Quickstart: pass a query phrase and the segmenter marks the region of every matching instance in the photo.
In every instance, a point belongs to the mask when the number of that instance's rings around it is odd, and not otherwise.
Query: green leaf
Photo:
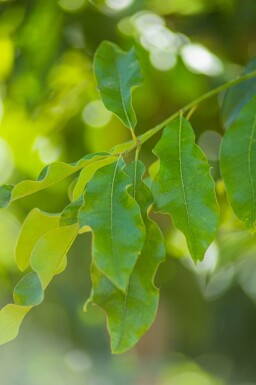
[[[0,345],[1,345],[10,341],[14,339],[18,334],[19,329],[23,319],[27,313],[28,313],[31,308],[30,306],[21,306],[14,304],[7,304],[0,312]]]
[[[225,92],[223,99],[221,108],[221,112],[223,117],[225,127],[229,127],[237,118],[242,109],[250,100],[256,93],[256,78],[254,78],[243,82],[237,85],[232,87]],[[249,62],[244,69],[242,76],[249,73],[255,71],[256,67],[256,60],[255,58]]]
[[[0,208],[4,208],[7,207],[11,198],[13,187],[14,186],[8,185],[2,185],[4,186],[0,186]]]
[[[44,295],[42,285],[38,276],[35,272],[31,272],[26,275],[26,276],[22,278],[16,286],[13,293],[13,296],[15,304],[23,306],[34,306],[38,305],[43,301],[44,297]]]
[[[178,229],[182,231],[186,238],[189,250],[194,261],[202,260],[206,250],[215,237],[216,232],[219,221],[219,212],[215,194],[214,184],[206,157],[198,146],[194,143],[195,137],[192,127],[184,118],[180,117],[181,118],[167,125],[160,140],[153,151],[160,158],[160,169],[152,184],[152,190],[156,203],[156,207],[158,211],[172,215],[173,220]]]
[[[80,227],[89,226],[93,232],[93,261],[96,267],[112,281],[114,285],[125,292],[127,289],[130,275],[134,267],[143,246],[145,235],[145,231],[139,207],[135,201],[127,192],[127,187],[132,184],[130,178],[124,173],[123,168],[126,165],[121,157],[114,163],[103,167],[97,171],[87,186],[84,198],[84,204],[79,213],[79,219]]]
[[[78,231],[78,227],[75,223],[75,225],[63,227],[59,227],[50,231],[41,237],[36,244],[32,252],[31,259],[31,266],[33,270],[37,273],[42,283],[43,288],[45,289],[54,276],[59,273],[59,270],[63,263],[63,260],[74,241],[77,235]]]
[[[60,222],[60,226],[69,226],[78,223],[78,213],[80,209],[84,202],[83,196],[80,197],[80,198],[72,202],[64,208],[63,212],[61,213]]]
[[[138,61],[136,57],[134,49],[132,49],[128,52],[121,51],[119,47],[112,43],[104,40],[101,44],[95,54],[94,61],[94,70],[98,84],[98,88],[100,92],[102,100],[107,109],[111,111],[119,117],[124,124],[126,126],[132,130],[135,128],[137,121],[135,113],[132,104],[131,88],[141,85],[143,80]]]
[[[104,166],[108,164],[110,164],[116,161],[116,157],[114,156],[109,156],[107,158],[93,162],[83,169],[81,171],[77,181],[74,187],[73,194],[73,200],[76,200],[80,198],[84,191],[85,187],[89,181],[93,176],[97,170]]]
[[[154,320],[158,306],[159,294],[158,290],[154,285],[154,277],[160,263],[164,260],[165,256],[164,238],[157,224],[148,218],[148,211],[154,201],[151,192],[142,180],[145,169],[144,165],[140,162],[132,162],[125,170],[134,182],[132,189],[132,194],[139,204],[141,209],[146,229],[146,239],[141,253],[130,277],[127,293],[124,293],[116,288],[110,281],[93,266],[91,271],[93,286],[93,290],[92,301],[106,311],[108,319],[108,327],[111,338],[112,353],[121,353],[131,348],[149,328]]]
[[[39,238],[52,229],[58,227],[60,217],[57,215],[48,214],[36,208],[35,207],[28,215],[25,220],[21,229],[16,248],[16,262],[19,269],[23,271],[29,266],[31,253],[35,245]]]
[[[254,96],[248,104],[243,108],[238,117],[225,134],[221,147],[220,162],[222,176],[224,180],[227,192],[228,198],[234,211],[239,219],[244,222],[246,226],[254,234],[256,230],[256,96]]]
[[[95,161],[109,156],[109,153],[96,153],[87,155],[81,159],[77,162],[69,164],[61,162],[54,163],[44,168],[36,181],[28,180],[20,182],[16,186],[6,185],[0,187],[0,208],[4,208],[8,206],[11,202],[39,191],[48,187],[56,183],[78,171],[89,164]]]

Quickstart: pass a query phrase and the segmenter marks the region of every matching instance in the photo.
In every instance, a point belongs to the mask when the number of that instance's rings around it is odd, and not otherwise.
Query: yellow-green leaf
[[[23,223],[17,243],[16,250],[16,262],[19,269],[23,271],[29,266],[30,262],[30,258],[32,250],[39,238],[52,229],[58,227],[59,223],[60,215],[52,215],[35,208],[28,215]]]
[[[30,306],[21,306],[14,304],[7,304],[0,312],[0,345],[1,345],[10,341],[15,338],[18,334],[19,329],[23,319],[27,313],[28,313],[31,308]]]
[[[34,193],[46,188],[56,183],[78,171],[92,162],[103,158],[108,157],[109,153],[96,153],[87,155],[81,159],[77,162],[69,164],[61,162],[53,163],[43,169],[36,181],[30,180],[26,180],[19,183],[16,186],[6,185],[0,187],[0,208],[7,207],[11,202]]]
[[[36,244],[32,252],[31,259],[31,266],[33,270],[37,273],[42,283],[44,290],[48,285],[54,275],[58,274],[60,267],[63,263],[63,260],[68,252],[76,237],[78,232],[78,226],[77,224],[69,226],[63,227],[59,227],[50,231],[40,238]]]

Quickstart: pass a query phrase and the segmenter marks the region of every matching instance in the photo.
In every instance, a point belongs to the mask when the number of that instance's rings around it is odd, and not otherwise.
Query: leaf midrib
[[[192,240],[193,244],[192,242],[193,251],[197,251],[194,248],[195,243],[194,240],[194,235],[191,224],[190,219],[189,211],[187,202],[187,198],[184,180],[183,176],[182,161],[181,141],[182,125],[182,116],[180,116],[179,131],[178,151],[179,153],[179,167],[181,183],[182,188],[183,198],[185,206],[187,219],[189,230]]]
[[[128,123],[131,130],[133,129],[130,119],[126,110],[126,107],[124,101],[124,97],[122,89],[122,84],[123,86],[121,72],[119,67],[119,63],[117,58],[115,58],[115,64],[117,68],[117,74],[119,86],[120,94],[123,107],[124,112]]]

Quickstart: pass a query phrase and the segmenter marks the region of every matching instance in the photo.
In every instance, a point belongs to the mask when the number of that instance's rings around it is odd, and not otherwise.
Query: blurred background
[[[239,75],[244,65],[256,55],[256,2],[252,0],[64,0],[0,0],[0,184],[16,183],[21,180],[35,178],[46,164],[59,160],[72,162],[91,152],[108,150],[116,144],[129,139],[129,133],[117,118],[107,111],[100,100],[92,70],[93,54],[102,40],[110,40],[128,50],[133,44],[140,59],[145,80],[144,85],[134,92],[134,104],[138,117],[137,133],[145,132],[184,105],[209,90]],[[224,125],[219,112],[220,98],[207,99],[193,115],[191,121],[196,133],[197,142],[206,153],[216,182],[218,198],[221,206],[221,224],[216,241],[210,246],[204,261],[195,267],[188,256],[184,237],[175,229],[167,216],[155,216],[165,235],[168,255],[165,263],[161,265],[155,281],[162,291],[157,319],[153,326],[133,350],[121,356],[111,356],[104,314],[92,306],[87,313],[83,313],[83,305],[90,292],[90,234],[80,236],[69,254],[68,269],[61,275],[56,277],[47,291],[44,303],[32,311],[24,321],[18,339],[0,348],[1,385],[83,385],[113,385],[117,384],[152,385],[256,385],[256,242],[235,217],[226,199],[224,187],[220,177],[218,158],[220,141],[224,131]],[[49,212],[60,212],[68,202],[68,190],[72,179],[68,179],[55,186],[14,203],[9,209],[0,211],[0,307],[11,301],[12,290],[20,276],[14,260],[15,245],[21,224],[31,208],[35,206]],[[158,138],[154,138],[142,149],[141,158],[149,167],[156,160],[150,150]]]

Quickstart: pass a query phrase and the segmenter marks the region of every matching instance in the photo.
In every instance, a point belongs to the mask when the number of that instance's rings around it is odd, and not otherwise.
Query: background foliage
[[[129,138],[129,134],[120,121],[105,109],[100,101],[92,71],[92,56],[102,40],[110,40],[128,50],[134,43],[142,65],[145,84],[134,93],[134,106],[137,112],[139,133],[144,132],[196,97],[239,74],[243,65],[256,55],[255,34],[256,3],[248,0],[179,0],[122,1],[48,0],[25,1],[0,1],[0,183],[15,183],[28,178],[36,178],[44,165],[57,160],[72,162],[91,152],[108,150],[114,145]],[[217,182],[218,199],[221,203],[221,225],[216,242],[211,247],[204,262],[195,269],[188,258],[183,236],[172,225],[166,216],[157,218],[167,239],[168,258],[157,274],[157,284],[161,289],[161,304],[156,322],[135,350],[121,357],[110,357],[109,344],[102,314],[94,307],[86,314],[81,310],[90,290],[89,266],[90,256],[90,235],[79,237],[70,253],[68,269],[54,281],[47,291],[44,303],[33,310],[25,322],[17,340],[0,348],[2,383],[36,384],[57,383],[119,384],[121,380],[129,384],[256,384],[255,345],[256,292],[255,277],[255,241],[235,217],[227,202],[220,176],[218,159],[219,143],[228,122],[221,121],[217,98],[206,101],[192,116],[191,121],[196,132],[196,140],[204,150],[213,168],[212,173]],[[66,180],[53,187],[15,203],[9,209],[0,211],[0,271],[1,307],[10,301],[12,289],[20,277],[14,262],[14,248],[20,226],[28,212],[35,205],[44,211],[59,212],[68,202],[67,189],[70,181]],[[150,150],[155,145],[156,137],[144,146],[141,157],[148,166],[156,159]]]

